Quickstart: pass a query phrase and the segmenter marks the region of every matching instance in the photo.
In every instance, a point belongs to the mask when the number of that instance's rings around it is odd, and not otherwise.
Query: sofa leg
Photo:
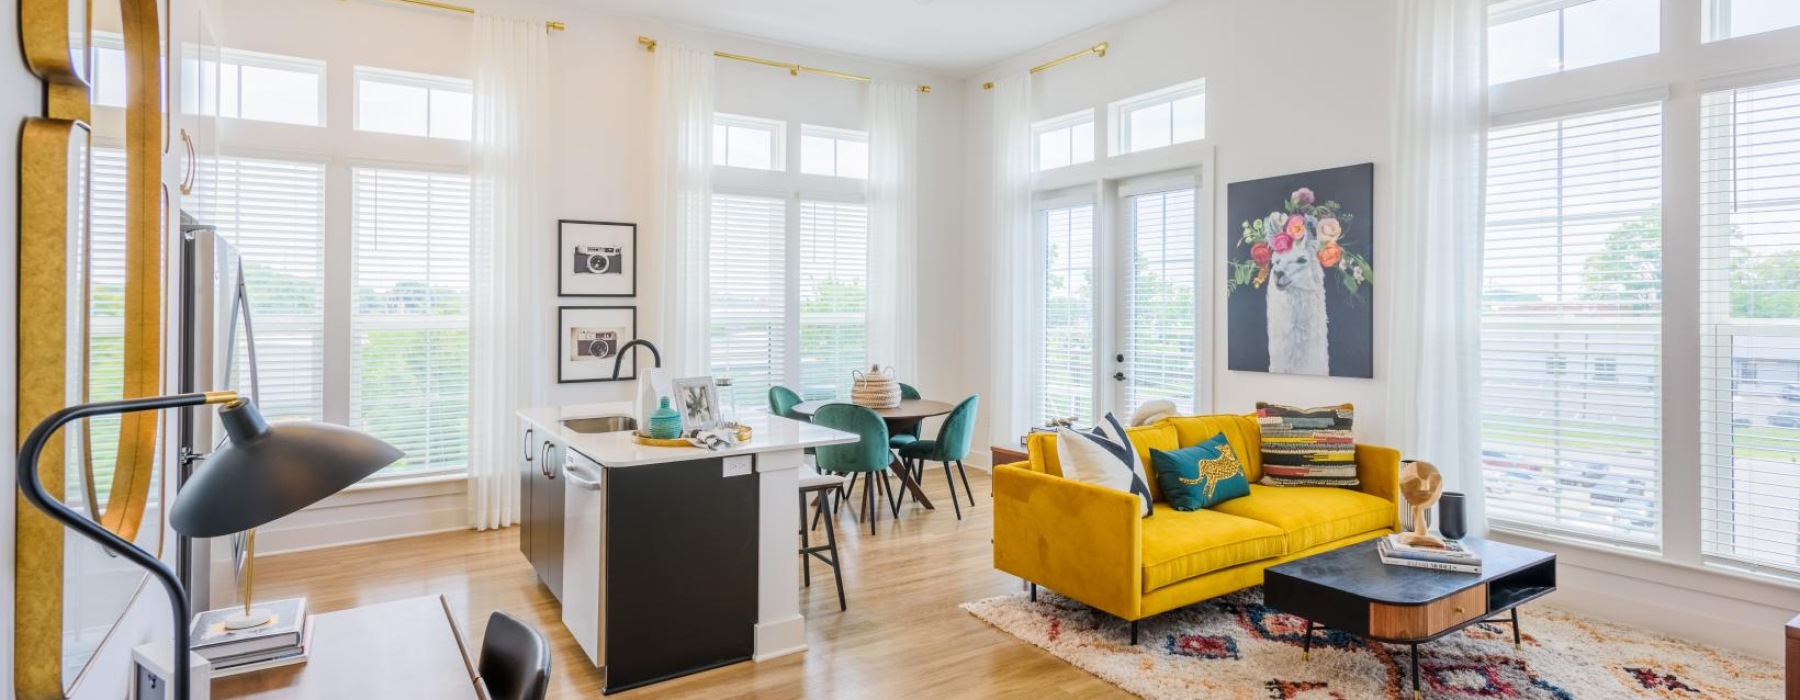
[[[1134,620],[1130,622],[1130,645],[1135,646],[1138,644],[1139,621]]]
[[[1029,583],[1030,599],[1033,603],[1037,601],[1037,584],[1033,583]]]

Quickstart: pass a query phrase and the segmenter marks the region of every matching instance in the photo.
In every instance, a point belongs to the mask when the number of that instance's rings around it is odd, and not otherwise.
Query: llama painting
[[[1373,247],[1372,243],[1373,167],[1372,163],[1230,184],[1226,211],[1233,224],[1226,276],[1229,290],[1229,370],[1352,377],[1373,377]]]

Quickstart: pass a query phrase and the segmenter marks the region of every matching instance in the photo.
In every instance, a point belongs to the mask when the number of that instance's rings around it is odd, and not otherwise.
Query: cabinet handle
[[[534,428],[528,427],[524,433],[521,447],[524,453],[524,457],[527,462],[531,462],[535,459],[531,451],[529,445],[534,433]]]
[[[195,181],[197,177],[197,151],[193,140],[187,129],[181,128],[180,133],[186,153],[186,159],[183,178],[179,188],[181,195],[189,195],[193,193]]]
[[[1466,612],[1465,607],[1455,607],[1452,611],[1457,614],[1462,614]]]
[[[540,448],[539,468],[541,473],[547,477],[551,475],[548,467],[550,460],[549,453],[554,444],[546,440]]]

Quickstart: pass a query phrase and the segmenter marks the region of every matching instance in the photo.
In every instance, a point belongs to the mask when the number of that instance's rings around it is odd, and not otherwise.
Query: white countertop
[[[569,429],[562,424],[563,420],[610,415],[634,415],[636,406],[628,401],[527,408],[516,411],[520,417],[534,426],[540,436],[559,442],[605,467],[631,467],[695,459],[786,450],[794,450],[825,445],[855,443],[859,438],[856,434],[780,417],[763,415],[747,418],[741,421],[752,428],[752,436],[749,441],[727,449],[714,451],[695,447],[659,447],[636,444],[630,432],[582,433]]]

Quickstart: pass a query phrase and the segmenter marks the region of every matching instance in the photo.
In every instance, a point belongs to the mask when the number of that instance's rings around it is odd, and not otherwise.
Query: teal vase
[[[646,430],[647,436],[653,439],[674,439],[680,437],[682,430],[682,419],[679,413],[672,408],[669,397],[661,397],[659,408],[649,415]]]

